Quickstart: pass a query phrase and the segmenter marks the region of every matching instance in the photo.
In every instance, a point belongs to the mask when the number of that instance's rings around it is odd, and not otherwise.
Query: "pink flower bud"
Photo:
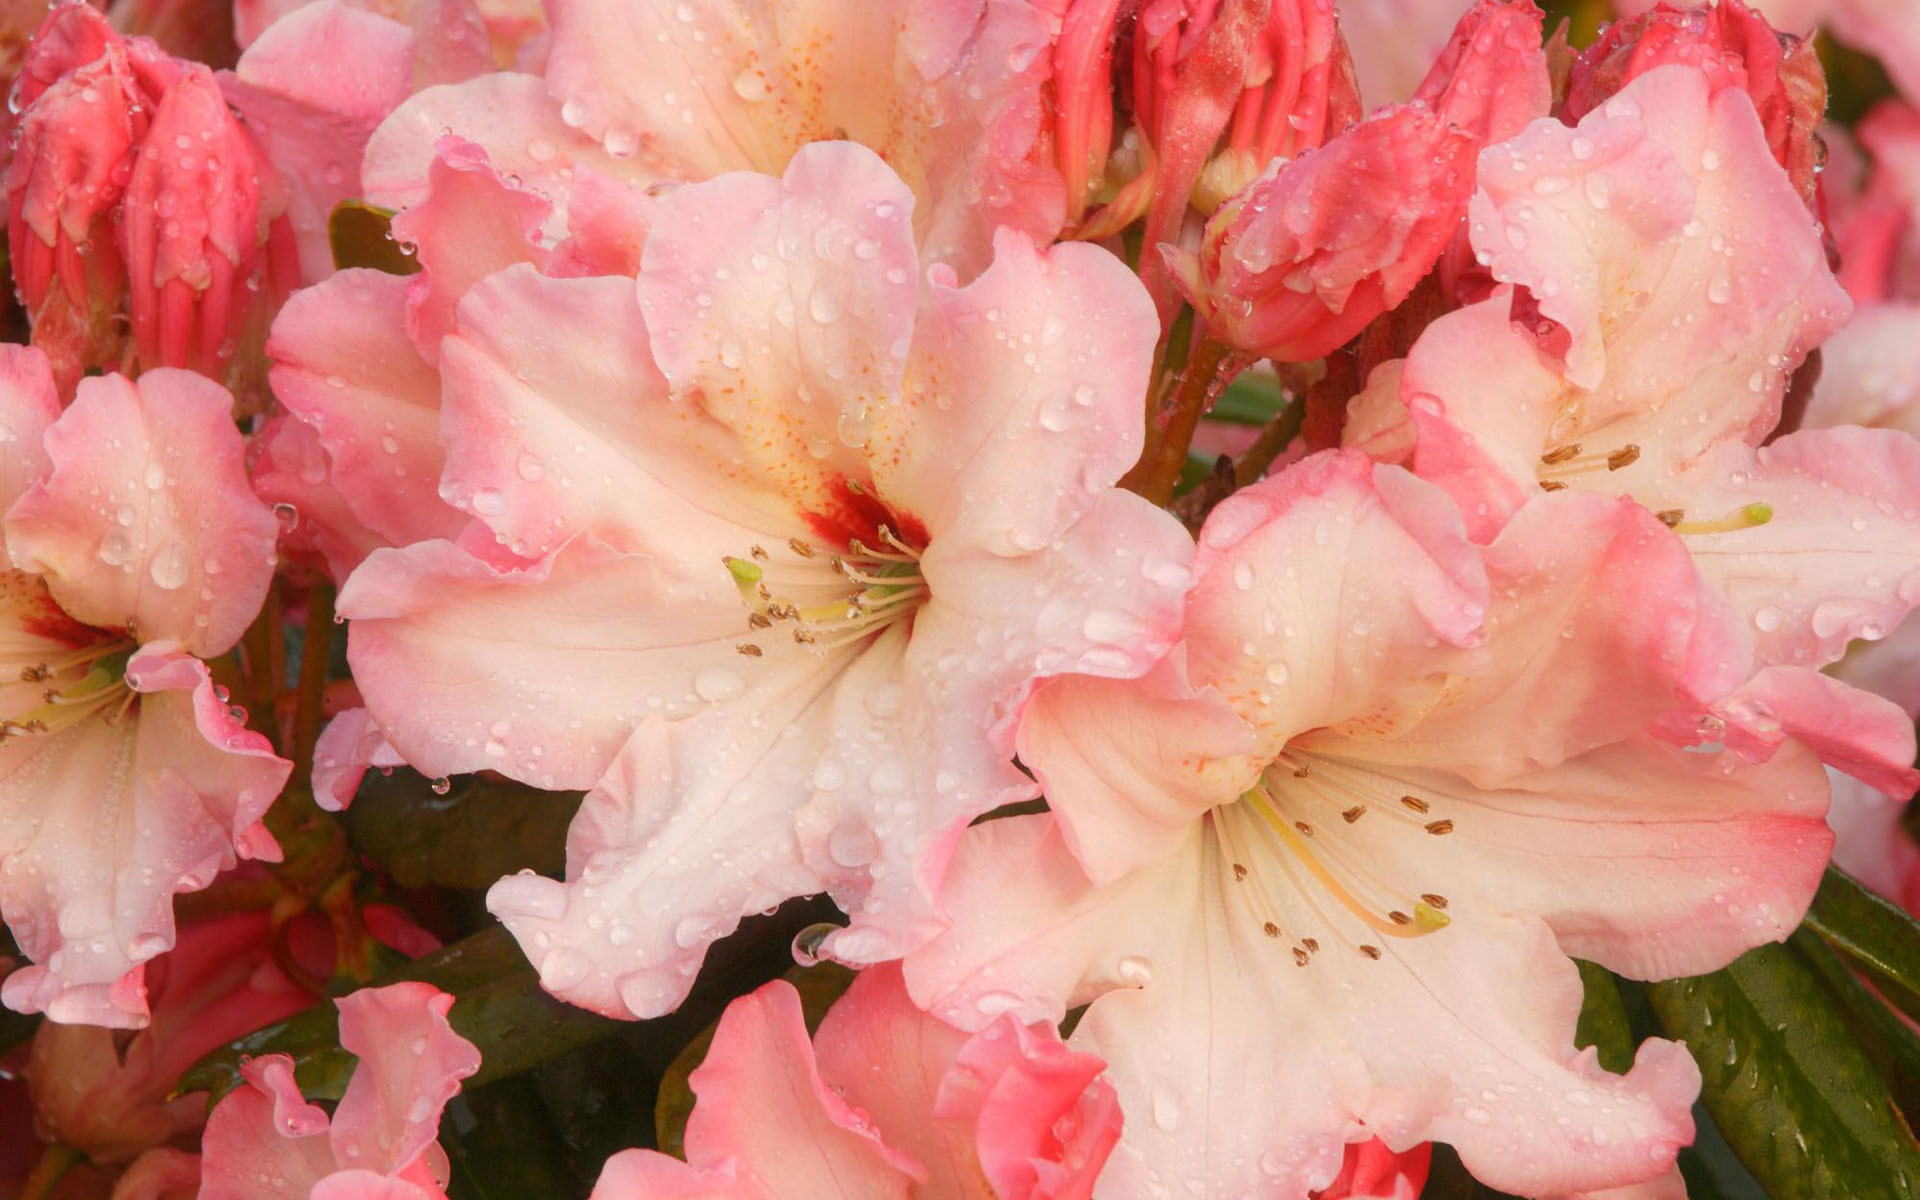
[[[232,378],[244,343],[257,351],[245,361],[256,360],[269,315],[266,260],[270,230],[262,205],[262,173],[268,170],[228,109],[210,70],[194,63],[164,97],[135,156],[118,229],[127,267],[129,308],[136,354],[142,367],[182,366],[239,388]]]
[[[1471,191],[1478,139],[1423,108],[1409,105],[1383,111],[1309,155],[1275,164],[1221,208],[1207,224],[1199,254],[1163,247],[1181,290],[1208,322],[1211,335],[1241,350],[1287,362],[1317,359],[1342,344],[1383,312],[1403,301],[1452,239]]]
[[[1811,203],[1822,153],[1815,136],[1826,105],[1826,85],[1812,40],[1781,33],[1742,0],[1722,0],[1717,5],[1677,8],[1662,2],[1636,18],[1610,26],[1595,43],[1577,57],[1570,72],[1562,117],[1570,123],[1578,120],[1636,78],[1659,66],[1677,63],[1693,66],[1706,76],[1712,93],[1730,87],[1744,89],[1754,101],[1774,157],[1787,171],[1804,199]]]
[[[1377,1138],[1365,1142],[1348,1144],[1340,1173],[1327,1188],[1314,1193],[1315,1200],[1358,1200],[1363,1197],[1420,1196],[1430,1170],[1432,1143],[1421,1143],[1402,1153],[1395,1153]]]

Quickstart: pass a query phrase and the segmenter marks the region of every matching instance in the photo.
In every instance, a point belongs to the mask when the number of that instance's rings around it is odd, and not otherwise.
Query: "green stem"
[[[19,1194],[19,1200],[43,1200],[51,1195],[69,1170],[87,1159],[79,1149],[60,1141],[48,1147],[27,1178]]]
[[[1164,429],[1156,431],[1154,422],[1149,421],[1148,446],[1140,460],[1120,483],[1163,507],[1170,501],[1198,424],[1212,400],[1237,371],[1240,359],[1229,346],[1207,338],[1194,348],[1165,405],[1166,417]]]

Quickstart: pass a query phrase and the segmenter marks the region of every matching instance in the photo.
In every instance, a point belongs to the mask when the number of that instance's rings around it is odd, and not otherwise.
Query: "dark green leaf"
[[[405,980],[425,981],[458,997],[448,1017],[453,1029],[479,1046],[484,1061],[468,1087],[508,1076],[618,1030],[622,1024],[557,1001],[540,989],[536,975],[505,928],[497,925],[413,962],[370,983],[375,987]],[[356,1059],[338,1045],[337,1012],[332,1001],[324,1001],[285,1020],[250,1033],[201,1059],[181,1078],[180,1091],[207,1090],[216,1100],[240,1083],[239,1064],[246,1057],[275,1053],[292,1055],[302,1092],[312,1098],[338,1099],[353,1069]]]
[[[1736,1155],[1775,1200],[1912,1200],[1920,1173],[1920,1151],[1890,1102],[1887,1081],[1854,1040],[1814,971],[1788,947],[1766,944],[1712,975],[1651,985],[1645,991],[1665,1034],[1685,1041],[1702,1069],[1704,1104]]]
[[[448,1153],[451,1170],[448,1192],[451,1200],[522,1200],[529,1197],[554,1198],[585,1195],[591,1179],[581,1177],[560,1152],[560,1140],[547,1109],[528,1076],[520,1076],[465,1090],[451,1101],[440,1126],[439,1141]]]
[[[1915,1114],[1920,1114],[1920,1039],[1913,1027],[1891,1011],[1881,996],[1866,985],[1844,958],[1804,928],[1795,933],[1789,942],[1813,970],[1836,1000],[1856,1039],[1893,1082],[1893,1096],[1911,1125]]]
[[[544,791],[490,775],[463,776],[451,781],[446,794],[435,794],[428,780],[411,770],[400,769],[387,776],[370,771],[343,819],[355,849],[379,864],[403,887],[483,888],[525,867],[556,876],[563,870],[566,831],[581,801],[581,793]]]
[[[1576,960],[1584,988],[1584,1000],[1576,1032],[1576,1045],[1582,1048],[1596,1046],[1600,1064],[1605,1070],[1623,1075],[1632,1067],[1637,1043],[1631,1029],[1629,1016],[1616,981],[1610,972],[1592,963]]]
[[[1872,893],[1837,868],[1829,867],[1807,914],[1805,924],[1829,944],[1867,971],[1888,1000],[1909,1016],[1920,1020],[1920,924],[1897,906]]]
[[[336,269],[362,267],[398,275],[410,275],[420,271],[421,266],[416,257],[398,244],[391,234],[392,211],[349,199],[337,205],[330,214],[328,233]]]
[[[1207,415],[1209,419],[1248,426],[1263,426],[1273,419],[1287,402],[1276,376],[1265,370],[1243,372],[1232,381],[1216,401]]]

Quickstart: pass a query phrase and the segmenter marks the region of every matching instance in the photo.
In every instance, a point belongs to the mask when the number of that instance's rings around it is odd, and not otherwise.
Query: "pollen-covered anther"
[[[736,646],[736,651],[742,655],[755,658],[762,657],[764,652],[760,646],[752,643],[741,643]]]
[[[804,559],[811,559],[815,557],[817,552],[812,545],[798,538],[790,538],[787,544],[795,554]]]
[[[1370,959],[1378,961],[1382,956],[1382,951],[1377,947],[1367,944],[1362,944],[1358,948],[1361,953]]]
[[[1454,831],[1454,822],[1447,819],[1432,821],[1425,826],[1426,832],[1432,835],[1446,835]]]
[[[1311,958],[1310,953],[1302,947],[1294,947],[1292,953],[1297,965],[1303,967],[1309,965]]]
[[[1244,881],[1248,873],[1248,868],[1243,864],[1235,862],[1232,866],[1232,870],[1236,881]]]
[[[1346,824],[1353,824],[1359,821],[1368,811],[1365,805],[1355,805],[1343,811],[1341,815]]]
[[[1446,897],[1432,893],[1422,893],[1421,900],[1427,905],[1437,910],[1444,910],[1449,906]]]
[[[1281,933],[1280,927],[1274,922],[1268,921],[1263,924],[1263,932],[1270,938],[1276,938],[1280,937]]]
[[[1410,795],[1402,795],[1401,800],[1402,805],[1416,813],[1426,813],[1431,810],[1429,803],[1423,799]]]

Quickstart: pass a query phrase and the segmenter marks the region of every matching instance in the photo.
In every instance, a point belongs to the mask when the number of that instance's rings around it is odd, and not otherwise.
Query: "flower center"
[[[770,639],[785,639],[820,656],[873,635],[899,620],[910,617],[930,593],[920,570],[920,551],[884,524],[877,526],[877,546],[850,537],[843,552],[830,552],[796,537],[786,542],[787,555],[777,555],[756,544],[747,557],[725,560],[747,609],[747,624],[755,636],[736,646],[741,655],[763,657]]]
[[[52,735],[102,712],[109,723],[118,723],[138,698],[125,679],[125,668],[136,648],[130,639],[110,638],[53,658],[0,668],[14,674],[19,683],[1,686],[18,695],[24,685],[39,689],[39,702],[0,720],[0,744],[17,737]],[[20,701],[6,706],[12,710]]]
[[[1370,847],[1369,829],[1386,821],[1416,828],[1423,836],[1445,836],[1454,832],[1454,820],[1436,813],[1430,800],[1404,794],[1382,803],[1381,778],[1336,758],[1289,748],[1248,792],[1210,813],[1213,830],[1230,866],[1237,890],[1268,938],[1289,940],[1296,964],[1307,967],[1321,948],[1320,939],[1283,915],[1291,911],[1308,920],[1321,896],[1383,938],[1418,938],[1448,926],[1447,897],[1433,892],[1409,893],[1400,882],[1381,877],[1377,845]],[[1348,937],[1330,923],[1327,935],[1345,942],[1370,960],[1383,957],[1378,942]],[[1308,902],[1286,903],[1288,892]]]

